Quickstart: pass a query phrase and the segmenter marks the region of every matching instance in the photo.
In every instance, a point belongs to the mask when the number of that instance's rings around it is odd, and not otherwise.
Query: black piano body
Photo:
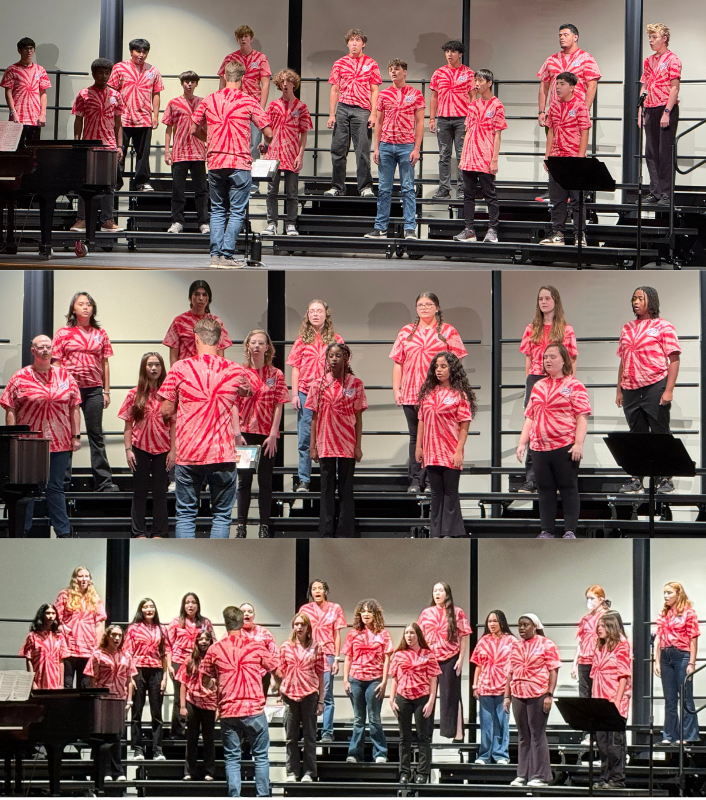
[[[13,538],[21,538],[25,536],[24,528],[27,506],[30,499],[40,496],[49,479],[50,440],[43,438],[42,432],[32,432],[27,424],[26,425],[0,426],[0,501],[6,505],[8,523],[7,536]]]

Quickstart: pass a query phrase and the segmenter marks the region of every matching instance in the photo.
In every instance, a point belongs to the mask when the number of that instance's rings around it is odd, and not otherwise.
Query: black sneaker
[[[517,493],[537,493],[537,485],[535,481],[527,481],[518,488]]]
[[[106,483],[99,487],[98,491],[105,493],[112,493],[119,492],[120,488],[116,484],[111,482],[112,483]]]
[[[405,230],[404,233],[404,238],[407,239],[418,239],[417,234],[415,230]]]
[[[444,189],[439,188],[432,196],[432,199],[450,199],[451,196],[449,191]]]
[[[309,482],[300,482],[295,490],[295,492],[300,493],[304,493],[309,492],[310,488],[310,486]]]
[[[620,489],[620,494],[644,494],[644,488],[640,479],[636,477],[632,477],[630,481],[623,485]]]
[[[407,492],[411,494],[418,494],[422,491],[419,484],[417,483],[413,483],[408,487]]]
[[[261,539],[267,539],[272,538],[270,532],[269,525],[263,524],[259,526],[259,532],[258,537]]]
[[[670,207],[670,198],[667,196],[663,196],[658,200],[657,205],[660,207]]]
[[[378,239],[379,238],[387,238],[387,231],[383,230],[375,229],[370,233],[364,234],[364,238]]]
[[[675,488],[673,482],[668,478],[663,478],[657,486],[656,490],[656,494],[670,494],[675,492]]]
[[[235,538],[243,539],[247,537],[247,529],[245,525],[240,524],[236,526]]]
[[[619,781],[609,780],[604,784],[604,788],[608,790],[619,789],[625,789],[626,785],[624,781]]]
[[[650,192],[647,195],[643,200],[643,204],[656,204],[658,203],[660,198]]]

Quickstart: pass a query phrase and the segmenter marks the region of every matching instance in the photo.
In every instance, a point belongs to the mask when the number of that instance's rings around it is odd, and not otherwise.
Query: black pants
[[[539,779],[549,783],[552,779],[549,749],[546,734],[546,728],[549,715],[543,709],[544,700],[543,696],[524,699],[513,697],[512,702],[513,713],[518,731],[518,761],[517,776],[528,780]]]
[[[660,405],[660,399],[666,387],[667,379],[666,377],[656,383],[633,390],[623,390],[623,409],[630,431],[640,433],[670,433],[670,417],[671,403],[666,405]],[[657,475],[656,482],[660,482]],[[642,478],[645,476],[636,476]]]
[[[63,659],[64,671],[64,689],[70,689],[74,688],[74,676],[76,680],[76,688],[89,688],[89,677],[84,675],[84,670],[88,661],[88,658],[74,657]]]
[[[552,228],[552,232],[564,233],[566,225],[567,213],[567,200],[572,209],[574,222],[577,233],[578,231],[579,190],[565,190],[549,174],[548,185],[550,204],[550,212]],[[584,205],[583,212],[582,229],[585,234],[586,228],[586,211]]]
[[[650,192],[658,198],[671,196],[672,156],[672,146],[675,140],[679,117],[679,105],[675,105],[671,110],[669,126],[661,129],[660,122],[666,105],[645,109],[645,160],[649,173],[650,180],[649,184]]]
[[[280,183],[280,179],[283,174],[284,182],[286,197],[286,203],[285,208],[287,224],[296,224],[298,213],[298,186],[299,178],[298,173],[290,170],[278,170],[268,184],[268,188],[266,204],[267,212],[267,222],[276,224],[278,220],[278,203],[277,196],[279,192]]]
[[[462,170],[464,190],[464,215],[466,228],[472,228],[475,220],[475,205],[478,183],[488,206],[488,227],[497,230],[499,222],[499,207],[495,187],[495,177],[491,174],[481,172]]]
[[[584,698],[591,698],[593,681],[590,675],[592,664],[577,664],[577,669],[579,685],[579,697]],[[584,735],[588,735],[587,731]]]
[[[152,524],[151,535],[165,538],[169,536],[168,521],[167,494],[169,478],[166,466],[167,453],[154,455],[133,446],[136,465],[133,480],[133,493],[131,513],[132,537],[147,537],[146,514],[147,497],[151,491],[152,497],[153,520]]]
[[[627,749],[625,732],[609,732],[597,731],[596,736],[596,742],[601,758],[601,771],[599,780],[606,781],[612,781],[625,784],[625,766]]]
[[[535,375],[531,374],[526,377],[526,387],[523,408],[526,408],[533,388],[536,383],[544,377],[543,375]],[[525,464],[526,476],[526,482],[535,482],[536,480],[532,459],[532,451],[528,446]]]
[[[194,161],[180,161],[171,165],[172,175],[171,222],[185,225],[184,211],[185,203],[185,193],[187,174],[190,173],[194,190],[197,215],[197,222],[199,226],[209,223],[208,198],[209,197],[205,162],[200,160]]]
[[[372,139],[372,127],[367,127],[371,111],[358,106],[339,102],[336,110],[334,127],[331,141],[332,187],[345,192],[346,165],[350,143],[352,139],[356,159],[357,187],[360,193],[366,188],[371,187],[373,182],[370,164],[370,154]]]
[[[282,694],[282,700],[286,707],[284,723],[286,739],[286,771],[299,777],[301,768],[301,756],[299,746],[300,729],[304,740],[303,759],[304,774],[311,775],[313,779],[317,776],[316,753],[316,733],[317,721],[316,710],[319,696],[317,691],[297,701]]]
[[[197,760],[199,731],[203,737],[203,754],[204,774],[213,777],[215,773],[215,755],[214,732],[216,711],[203,709],[187,702],[187,710],[188,714],[186,731],[187,735],[186,756],[184,774],[193,777],[197,774]]]
[[[131,722],[131,745],[137,749],[143,749],[141,724],[142,720],[142,713],[146,699],[149,699],[152,729],[152,741],[153,753],[161,751],[163,732],[162,706],[163,696],[161,689],[161,683],[163,676],[163,670],[159,668],[140,667],[134,677],[135,685]]]
[[[322,537],[328,537],[351,538],[355,536],[355,507],[353,487],[353,479],[356,462],[354,458],[342,458],[329,457],[320,459],[320,478],[321,488],[319,534]],[[338,489],[339,506],[337,526],[334,526],[336,485]],[[335,479],[338,472],[338,480]]]
[[[107,772],[112,778],[114,780],[121,776],[125,775],[125,770],[122,761],[122,741],[112,743],[109,749],[107,769]]]
[[[25,142],[35,141],[40,139],[41,135],[42,127],[35,125],[26,125],[26,123],[23,127],[23,137]]]
[[[446,537],[465,537],[466,533],[462,516],[459,495],[459,485],[461,470],[441,466],[431,465],[426,468],[427,477],[431,490],[430,533],[431,538]]]
[[[419,486],[420,490],[424,488],[427,482],[426,471],[416,459],[416,449],[418,425],[418,406],[410,405],[402,405],[408,427],[409,433],[409,459],[408,474],[410,485]]]
[[[181,703],[181,683],[172,677],[173,692],[173,696],[170,731],[171,736],[175,738],[183,738],[186,731],[186,721],[185,717],[181,715],[180,711]],[[173,661],[172,665],[175,676],[182,665]]]
[[[272,503],[274,457],[266,456],[262,448],[258,468],[258,505],[260,525],[269,525],[271,517]],[[238,524],[246,525],[251,501],[251,491],[254,474],[254,470],[238,470],[237,475],[238,479],[237,490],[237,516]],[[244,434],[247,444],[262,446],[267,436],[260,434],[248,433]]]
[[[116,188],[120,189],[123,184],[123,176],[126,166],[128,149],[131,142],[135,151],[135,172],[131,188],[139,189],[150,180],[150,166],[149,162],[152,128],[148,127],[123,127],[123,143],[122,147],[124,156],[118,164],[118,177]]]
[[[533,451],[532,454],[539,498],[539,510],[542,530],[554,534],[558,506],[557,499],[557,489],[561,497],[564,521],[564,532],[576,532],[580,511],[580,501],[578,486],[579,461],[573,461],[570,452],[571,444],[564,447],[548,451]]]
[[[433,713],[429,718],[423,716],[423,708],[429,699],[428,695],[412,700],[407,699],[398,694],[395,698],[398,708],[398,723],[400,734],[400,774],[409,776],[411,771],[411,758],[412,724],[414,719],[419,745],[419,759],[418,774],[429,776],[431,769],[431,744],[434,722]]]
[[[459,713],[463,721],[463,710],[461,692],[461,676],[456,674],[455,665],[458,660],[458,654],[438,663],[442,673],[438,676],[438,685],[440,704],[440,733],[442,737],[455,739],[457,736]]]
[[[90,451],[90,457],[95,489],[100,490],[113,483],[111,469],[107,458],[103,433],[103,386],[80,388],[81,407],[83,411]],[[71,483],[71,460],[67,466],[66,482],[67,486]]]

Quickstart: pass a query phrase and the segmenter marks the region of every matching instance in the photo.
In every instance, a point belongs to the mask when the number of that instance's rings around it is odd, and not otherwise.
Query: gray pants
[[[332,188],[338,189],[341,193],[345,191],[346,164],[350,143],[352,139],[356,160],[357,186],[359,193],[371,186],[373,182],[370,165],[370,153],[372,138],[372,128],[368,127],[368,122],[371,112],[359,106],[338,103],[331,144],[332,176]]]
[[[611,781],[625,784],[625,764],[627,747],[626,742],[626,734],[622,732],[610,732],[598,731],[595,735],[597,745],[601,759],[601,771],[599,780],[606,781]]]
[[[567,213],[567,200],[572,209],[576,234],[578,234],[578,228],[579,190],[565,190],[549,174],[548,185],[550,204],[550,212],[552,228],[553,233],[564,233],[566,225]],[[582,229],[585,235],[586,229],[586,210],[584,204],[583,209]]]
[[[513,697],[512,702],[513,712],[518,731],[518,761],[517,776],[528,780],[539,779],[549,783],[552,779],[549,750],[546,734],[546,727],[549,715],[543,711],[544,696],[525,699]]]
[[[114,194],[111,192],[108,194],[98,196],[99,208],[99,221],[101,224],[109,220],[113,220],[114,216]],[[77,209],[77,219],[82,220],[86,220],[86,211],[84,199],[79,195]]]
[[[277,223],[278,219],[278,203],[277,196],[279,192],[280,183],[280,179],[283,174],[284,178],[284,183],[286,195],[286,224],[295,224],[297,219],[298,211],[298,173],[290,170],[279,170],[268,183],[267,202],[267,223]]]
[[[436,122],[439,153],[438,163],[439,175],[439,189],[451,192],[451,159],[452,149],[455,149],[457,164],[461,157],[465,135],[465,117],[438,117]]]

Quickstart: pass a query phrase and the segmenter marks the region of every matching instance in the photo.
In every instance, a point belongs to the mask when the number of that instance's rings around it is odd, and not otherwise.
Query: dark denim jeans
[[[241,736],[247,740],[250,746],[255,768],[256,796],[265,797],[270,795],[269,774],[269,731],[265,713],[242,717],[222,718],[220,722],[229,797],[241,797]]]
[[[196,522],[200,500],[200,492],[205,484],[209,485],[212,522],[210,538],[229,538],[232,512],[236,491],[235,463],[230,463],[199,465],[176,465],[176,538],[195,538]]]
[[[211,256],[223,255],[229,257],[233,256],[249,200],[251,184],[251,174],[249,170],[226,169],[213,169],[208,172],[211,206],[210,229],[210,250]]]
[[[665,739],[675,742],[681,738],[679,718],[679,699],[681,687],[686,675],[686,670],[689,660],[689,651],[680,650],[674,647],[668,647],[660,651],[660,669],[665,706],[663,735]],[[698,721],[693,698],[693,680],[687,683],[686,692],[686,706],[684,712],[683,737],[685,741],[692,742],[699,741]]]
[[[72,451],[50,453],[50,464],[49,477],[45,491],[45,495],[50,523],[57,537],[61,538],[70,536],[71,530],[66,508],[65,485],[65,477],[67,469],[71,462]],[[32,528],[34,500],[30,500],[27,505],[24,528],[25,532],[29,532]]]
[[[304,407],[307,399],[307,394],[299,391],[300,407],[297,411],[298,458],[298,473],[299,481],[303,483],[309,483],[311,472],[310,439],[311,435],[311,424],[313,416],[313,410]]]
[[[322,734],[329,734],[333,735],[333,728],[335,708],[334,691],[334,683],[335,679],[330,670],[336,658],[332,655],[327,655],[326,658],[328,662],[329,670],[324,673],[324,708],[322,720]]]
[[[380,757],[387,757],[387,744],[381,720],[381,710],[383,700],[375,696],[375,691],[380,684],[380,680],[361,681],[354,678],[350,678],[351,691],[350,695],[354,713],[353,728],[348,750],[348,756],[353,756],[359,761],[363,761],[366,724],[366,715],[370,726],[370,736],[373,746],[373,759]]]

